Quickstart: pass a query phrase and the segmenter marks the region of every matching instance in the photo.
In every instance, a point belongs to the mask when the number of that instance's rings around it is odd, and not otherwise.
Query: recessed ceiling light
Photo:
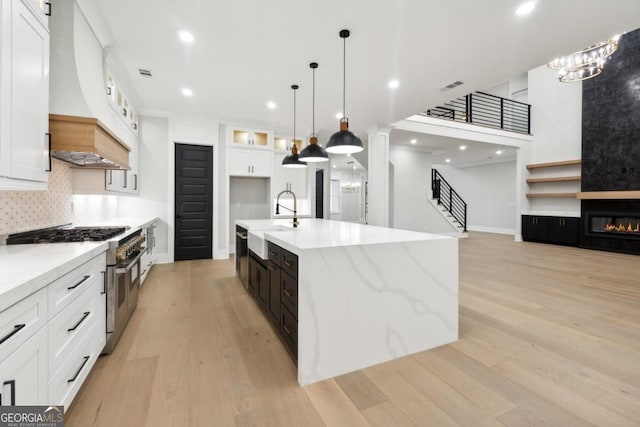
[[[536,1],[529,1],[520,5],[516,10],[516,15],[520,16],[524,16],[529,14],[530,13],[534,10],[536,5]]]
[[[351,156],[351,153],[347,153],[347,156]]]
[[[467,146],[466,145],[462,145],[458,148],[463,151],[467,149]]]
[[[267,104],[267,108],[271,109],[275,109],[277,106],[275,102],[269,101]]]
[[[410,142],[411,144],[415,144],[417,143],[417,139],[411,139]]]
[[[353,166],[353,170],[357,169],[356,168],[356,166]]]
[[[341,112],[337,112],[339,113],[336,113],[335,117],[338,119],[342,119],[343,117],[343,113]]]
[[[449,158],[445,159],[446,164],[447,163],[450,163],[452,161],[450,160],[452,159]]]
[[[186,43],[193,43],[195,39],[194,40],[194,36],[191,33],[187,31],[182,30],[178,32],[178,33],[181,40]]]
[[[388,86],[389,88],[394,89],[398,88],[399,86],[399,81],[395,79],[394,79],[390,81],[389,80]]]
[[[338,166],[334,165],[331,167],[335,168]]]
[[[189,97],[193,95],[193,91],[191,89],[187,88],[183,88],[182,90],[182,94],[185,96]]]
[[[501,150],[497,150],[496,153],[498,155],[500,155],[504,152]]]

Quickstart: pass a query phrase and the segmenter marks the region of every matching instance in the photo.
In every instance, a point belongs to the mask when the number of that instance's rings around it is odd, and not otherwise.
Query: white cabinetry
[[[234,147],[253,147],[258,148],[273,149],[273,131],[258,130],[235,126],[228,126],[229,132],[227,138],[227,145]]]
[[[103,252],[89,261],[65,274],[33,294],[0,312],[0,405],[69,405],[97,359],[105,344],[106,319],[105,315],[106,305],[105,290],[106,256]]]
[[[271,177],[273,172],[273,152],[264,150],[240,149],[228,149],[229,175],[234,176]]]
[[[130,146],[131,150],[129,157],[130,170],[110,170],[106,171],[106,182],[105,187],[108,192],[123,193],[137,195],[139,191],[138,158],[139,155],[138,144],[137,140]]]
[[[45,183],[48,179],[47,170],[49,166],[47,130],[48,132],[49,58],[49,32],[43,24],[41,16],[37,16],[29,3],[21,0],[3,0],[0,6],[0,17],[2,25],[0,29],[0,175],[0,189],[43,189],[33,183]]]
[[[142,233],[145,237],[145,251],[141,259],[141,271],[140,275],[141,279],[140,285],[144,282],[151,268],[155,263],[155,257],[156,259],[155,250],[156,245],[155,230],[157,227],[157,222],[156,220],[142,229]]]
[[[4,406],[25,405],[44,405],[48,404],[47,380],[48,376],[47,363],[47,345],[48,341],[47,328],[45,327],[30,338],[7,358],[0,362],[0,405]]]

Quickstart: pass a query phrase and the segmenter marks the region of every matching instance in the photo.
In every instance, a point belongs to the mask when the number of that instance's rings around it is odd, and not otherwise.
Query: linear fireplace
[[[580,247],[636,254],[640,255],[640,200],[582,200],[582,213],[583,231],[580,241]]]
[[[603,236],[619,238],[640,238],[640,213],[596,212],[586,212],[585,230],[585,234],[593,236]]]

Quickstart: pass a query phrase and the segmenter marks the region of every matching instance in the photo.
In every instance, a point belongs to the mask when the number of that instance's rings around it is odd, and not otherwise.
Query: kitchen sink
[[[268,259],[268,255],[267,242],[265,239],[264,234],[265,232],[280,231],[292,231],[297,230],[291,226],[272,225],[258,230],[252,230],[248,232],[248,248],[261,258],[265,260]]]

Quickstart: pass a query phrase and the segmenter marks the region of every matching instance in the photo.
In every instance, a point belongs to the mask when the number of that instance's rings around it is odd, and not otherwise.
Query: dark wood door
[[[175,149],[175,225],[174,260],[205,259],[212,258],[213,190],[213,147],[181,144],[176,144]]]
[[[324,170],[317,170],[316,173],[315,182],[316,192],[315,196],[316,200],[316,213],[315,218],[323,218],[323,214],[324,210],[323,206],[324,196],[324,190],[323,192],[324,184]]]

